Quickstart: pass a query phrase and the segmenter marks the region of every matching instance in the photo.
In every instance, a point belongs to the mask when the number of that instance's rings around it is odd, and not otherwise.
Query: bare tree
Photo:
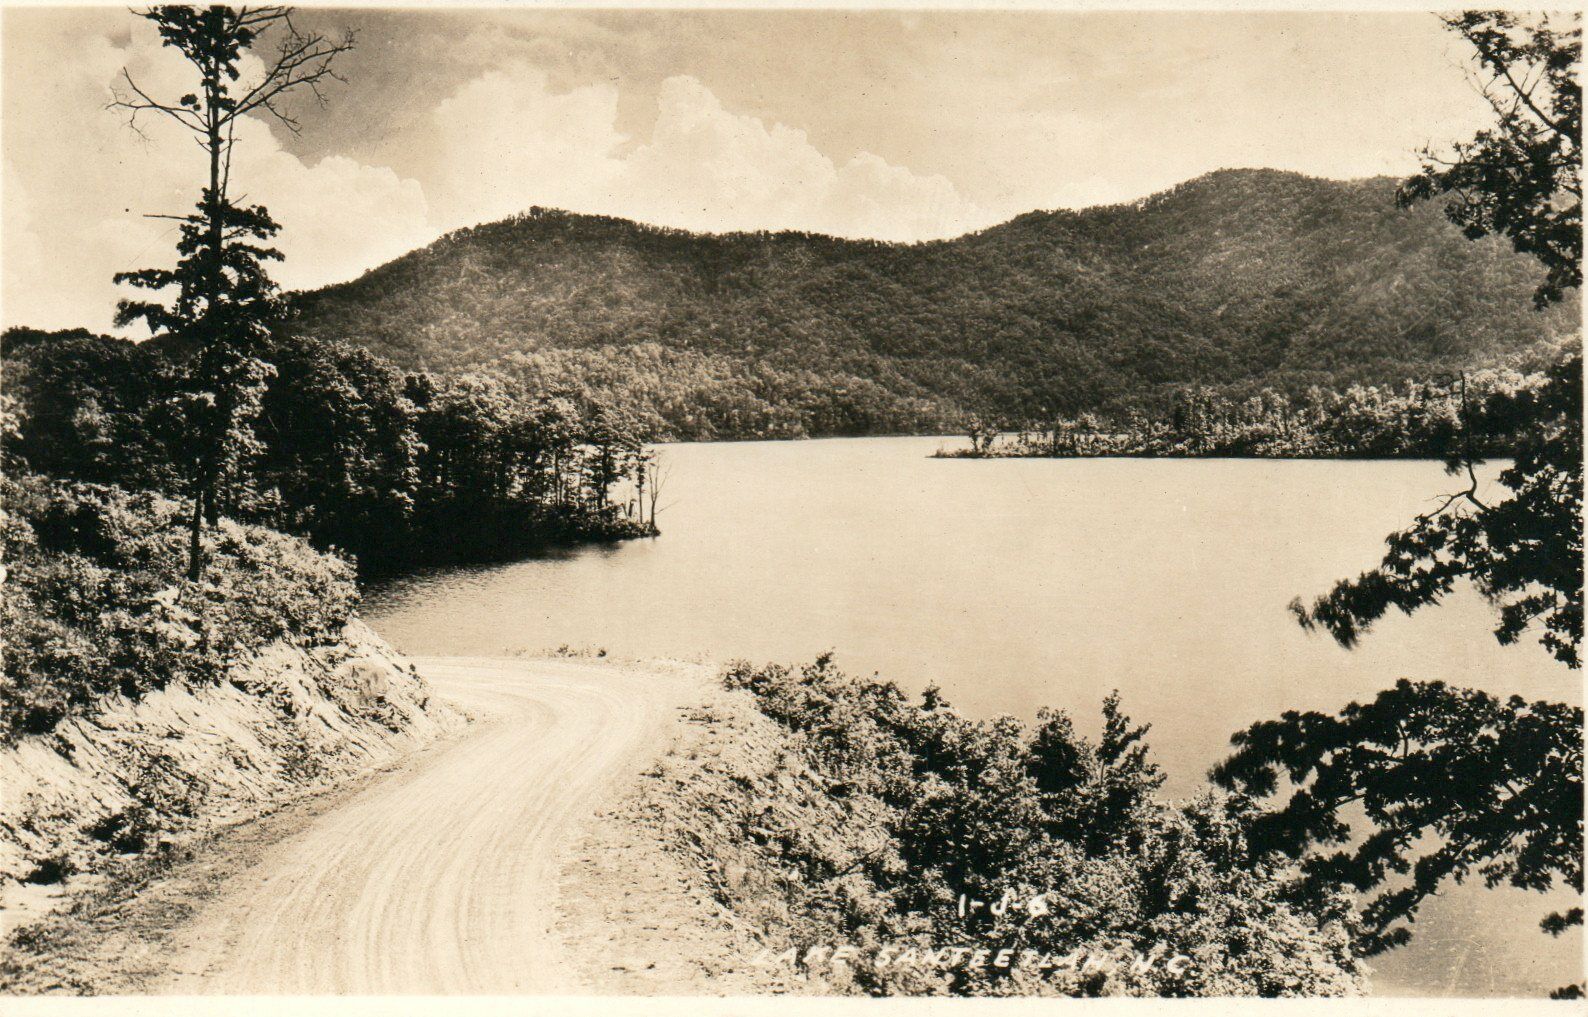
[[[651,525],[654,529],[658,508],[658,502],[666,483],[671,473],[671,464],[660,461],[657,453],[652,453],[649,472],[651,477],[647,492],[649,500],[650,518]]]
[[[654,467],[655,459],[655,453],[642,447],[636,450],[633,467],[633,472],[636,489],[636,499],[639,511],[638,522],[643,526],[645,521],[646,489],[649,471]]]

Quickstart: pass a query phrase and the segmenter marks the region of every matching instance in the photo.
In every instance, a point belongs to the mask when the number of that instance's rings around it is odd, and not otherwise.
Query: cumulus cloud
[[[178,127],[150,118],[141,121],[146,137],[139,139],[120,116],[104,109],[123,66],[152,94],[178,95],[191,88],[189,71],[140,21],[126,42],[64,22],[54,32],[44,23],[25,47],[8,46],[6,69],[7,114],[4,121],[4,199],[0,243],[5,266],[0,298],[6,323],[109,330],[117,299],[134,293],[111,282],[117,271],[172,263],[176,224],[146,217],[146,213],[184,213],[192,207],[207,168],[202,151]],[[233,193],[266,206],[284,227],[278,245],[288,259],[275,272],[287,287],[315,286],[345,278],[434,238],[421,185],[384,169],[333,156],[307,164],[282,149],[264,123],[245,119],[238,126]]]
[[[705,85],[689,75],[667,78],[658,90],[655,119],[647,140],[636,142],[617,130],[618,95],[613,87],[591,86],[556,94],[540,71],[521,65],[491,72],[471,82],[439,106],[434,115],[445,153],[444,198],[436,199],[452,225],[489,220],[536,205],[621,216],[657,224],[711,232],[788,229],[895,240],[920,240],[954,235],[985,224],[985,216],[941,175],[920,175],[864,151],[839,164],[817,149],[802,130],[729,111]]]
[[[440,170],[435,184],[437,213],[450,226],[495,220],[537,204],[590,211],[604,208],[612,202],[612,188],[623,167],[615,154],[626,140],[615,128],[618,98],[615,88],[597,84],[558,94],[550,90],[545,73],[527,64],[516,63],[475,78],[439,104],[432,113]]]
[[[836,162],[817,148],[804,131],[731,111],[697,78],[676,75],[660,83],[652,121],[633,138],[619,129],[619,90],[605,82],[558,90],[533,63],[515,59],[466,81],[402,133],[430,155],[412,177],[337,154],[308,161],[284,149],[263,121],[239,121],[232,178],[234,197],[266,205],[284,228],[276,244],[287,257],[274,274],[287,289],[315,287],[349,278],[429,242],[447,228],[494,220],[538,204],[711,232],[786,229],[895,240],[921,240],[955,235],[992,221],[941,175],[923,175],[864,151]],[[153,95],[179,95],[191,89],[191,72],[144,22],[108,17],[99,21],[39,18],[28,24],[26,45],[8,42],[4,69],[3,286],[0,292],[4,323],[109,330],[117,298],[141,295],[111,282],[115,272],[172,263],[176,224],[146,213],[185,213],[193,206],[206,171],[204,152],[179,127],[154,117],[142,118],[142,140],[106,104],[124,66]]]

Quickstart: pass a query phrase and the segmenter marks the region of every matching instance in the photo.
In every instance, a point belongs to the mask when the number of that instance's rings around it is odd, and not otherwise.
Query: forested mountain
[[[1267,169],[1214,172],[1137,203],[1080,211],[1036,212],[958,239],[905,246],[791,233],[708,236],[538,208],[503,222],[463,229],[349,283],[296,297],[301,332],[360,343],[406,367],[448,371],[493,365],[543,390],[565,388],[650,415],[659,434],[688,438],[878,433],[956,428],[972,412],[1009,421],[1162,404],[1179,384],[1198,383],[1238,393],[1268,385],[1282,391],[1430,378],[1470,365],[1538,366],[1575,324],[1569,304],[1537,312],[1530,301],[1542,269],[1498,239],[1468,241],[1431,202],[1399,211],[1390,178],[1337,182]]]

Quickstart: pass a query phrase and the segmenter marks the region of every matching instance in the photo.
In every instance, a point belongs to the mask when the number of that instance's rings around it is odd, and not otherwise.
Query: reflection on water
[[[1336,710],[1403,677],[1436,678],[1502,693],[1581,702],[1578,678],[1533,644],[1502,649],[1492,637],[1492,611],[1470,590],[1410,617],[1389,617],[1352,652],[1298,628],[1285,605],[1376,563],[1384,538],[1452,485],[1437,463],[1094,460],[940,461],[926,457],[948,438],[891,438],[663,446],[671,470],[661,501],[662,538],[551,554],[503,566],[444,570],[408,577],[371,592],[364,613],[398,648],[420,655],[500,655],[562,646],[604,648],[616,655],[803,662],[830,648],[848,671],[877,672],[911,689],[933,682],[966,714],[1032,716],[1042,704],[1068,709],[1084,731],[1096,732],[1098,704],[1115,687],[1133,718],[1152,723],[1151,745],[1170,775],[1167,793],[1188,796],[1226,750],[1230,732],[1286,709]],[[1553,941],[1536,929],[1550,902],[1521,893],[1458,891],[1429,905],[1412,946],[1379,959],[1379,992],[1538,993],[1579,977],[1580,934]]]

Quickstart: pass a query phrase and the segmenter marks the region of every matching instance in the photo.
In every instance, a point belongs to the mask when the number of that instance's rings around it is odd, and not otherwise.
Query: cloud
[[[123,66],[152,94],[178,94],[191,89],[190,74],[176,53],[161,47],[151,28],[139,20],[123,43],[112,41],[123,22],[85,32],[80,22],[59,19],[7,22],[7,31],[21,27],[26,42],[9,39],[5,53],[4,198],[0,237],[4,268],[0,297],[5,323],[109,330],[117,298],[136,294],[111,282],[116,271],[173,263],[176,226],[171,221],[147,218],[147,213],[184,213],[192,207],[207,170],[203,152],[175,125],[147,118],[141,140],[119,115],[104,109]],[[435,237],[421,185],[385,169],[334,156],[307,164],[284,150],[263,123],[245,118],[238,127],[233,194],[267,206],[284,229],[277,245],[287,258],[274,272],[286,287],[314,286],[344,279]]]
[[[711,232],[789,229],[896,240],[917,240],[951,236],[987,223],[985,216],[940,175],[920,175],[864,151],[839,164],[815,148],[804,131],[729,111],[705,85],[691,76],[674,76],[661,82],[649,140],[636,144],[617,130],[618,93],[612,88],[595,84],[556,94],[543,73],[525,64],[492,71],[467,84],[434,111],[435,124],[445,155],[442,194],[435,199],[451,225],[490,220],[537,205],[620,216],[661,225]]]
[[[260,124],[248,131],[260,137],[239,137],[240,158],[233,175],[244,184],[246,197],[266,203],[283,229],[276,244],[287,259],[274,270],[275,277],[287,289],[309,288],[350,278],[433,240],[438,233],[431,224],[426,198],[418,181],[401,178],[389,168],[368,166],[342,156],[329,156],[309,165],[271,145],[267,130]]]
[[[263,121],[240,120],[232,177],[234,197],[266,205],[284,229],[276,242],[287,258],[273,273],[287,289],[315,287],[346,279],[431,241],[445,229],[498,219],[536,204],[712,232],[790,229],[897,241],[953,236],[993,221],[940,174],[922,174],[865,151],[837,160],[819,150],[804,130],[733,112],[699,79],[682,75],[665,78],[655,90],[654,117],[630,134],[620,129],[620,91],[605,81],[561,89],[534,63],[517,56],[462,83],[403,132],[429,156],[407,176],[335,153],[307,160],[286,150]],[[179,95],[191,89],[191,70],[140,20],[94,13],[8,18],[3,74],[5,91],[1,309],[5,324],[110,330],[117,299],[141,294],[111,282],[115,272],[173,263],[176,224],[147,213],[184,213],[192,207],[206,173],[205,154],[178,126],[146,116],[142,139],[105,106],[124,66],[153,95]]]
[[[536,205],[598,210],[610,203],[613,186],[623,167],[615,154],[626,139],[615,130],[618,94],[611,86],[592,85],[557,94],[549,88],[545,74],[528,64],[517,63],[476,77],[438,105],[431,114],[441,166],[435,185],[437,213],[449,227],[495,220]]]

